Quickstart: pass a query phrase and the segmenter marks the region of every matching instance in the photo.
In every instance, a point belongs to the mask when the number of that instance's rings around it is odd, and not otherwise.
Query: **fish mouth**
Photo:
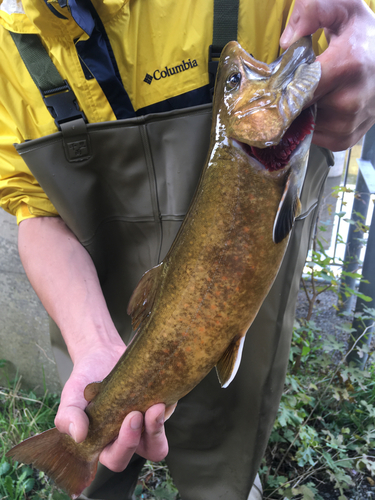
[[[314,131],[315,121],[314,105],[301,112],[286,131],[278,144],[263,148],[259,148],[236,140],[246,154],[259,161],[268,171],[272,172],[280,170],[285,167],[289,163],[294,151],[301,142]]]

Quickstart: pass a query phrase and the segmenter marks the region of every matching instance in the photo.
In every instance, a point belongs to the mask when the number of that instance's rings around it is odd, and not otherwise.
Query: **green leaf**
[[[23,485],[23,490],[24,488],[25,493],[29,493],[34,487],[35,483],[35,479],[33,478],[28,478]]]
[[[11,465],[7,462],[3,462],[0,466],[0,476],[7,474],[10,469],[11,469]]]
[[[313,500],[315,499],[315,495],[314,491],[307,486],[305,485],[304,485],[297,488],[293,488],[292,491],[294,495],[302,495],[302,500]]]
[[[309,346],[304,346],[302,350],[302,356],[305,356],[310,353],[311,350]]]
[[[356,292],[355,295],[360,298],[366,302],[371,302],[372,300],[372,298],[368,296],[358,292]]]
[[[142,494],[143,490],[143,486],[139,484],[138,484],[135,489],[134,492],[135,496],[137,496],[137,497]]]
[[[167,490],[168,489],[161,487],[159,487],[154,490],[154,494],[157,499],[164,500],[175,500],[176,496],[176,494],[172,492]]]
[[[71,497],[67,495],[67,494],[63,492],[55,491],[52,496],[52,500],[70,500],[71,498]]]
[[[14,486],[12,478],[10,476],[6,476],[4,480],[4,485],[11,499],[15,498],[14,497]]]
[[[32,475],[33,471],[33,469],[27,466],[23,466],[21,470],[23,471],[19,477],[18,481],[19,483],[25,480],[28,476]]]

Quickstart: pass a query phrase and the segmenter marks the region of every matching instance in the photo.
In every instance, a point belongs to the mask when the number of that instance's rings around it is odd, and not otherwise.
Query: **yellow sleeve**
[[[19,132],[2,104],[0,104],[0,128],[1,132],[0,139],[0,207],[12,214],[17,216],[17,222],[19,223],[24,219],[41,216],[54,216],[58,215],[57,211],[49,200],[44,192],[31,173],[23,160],[16,151],[14,144],[22,142]]]

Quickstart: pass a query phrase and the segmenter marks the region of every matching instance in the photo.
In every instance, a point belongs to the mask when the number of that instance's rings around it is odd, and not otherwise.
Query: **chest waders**
[[[187,210],[207,154],[211,122],[211,104],[202,106],[113,122],[86,124],[81,114],[74,106],[74,97],[69,89],[65,93],[65,104],[62,108],[54,101],[48,105],[53,108],[60,131],[47,137],[26,142],[15,147],[66,223],[90,254],[96,266],[105,297],[114,322],[125,341],[129,341],[130,325],[126,310],[129,298],[143,272],[158,263],[168,251]],[[215,373],[211,372],[194,390],[180,401],[174,415],[166,424],[170,449],[167,462],[183,500],[243,500],[247,498],[260,464],[275,418],[283,388],[288,359],[299,282],[331,158],[327,151],[314,147],[312,151],[302,196],[302,215],[296,220],[284,260],[277,278],[247,335],[241,365],[235,379],[227,389],[221,389]],[[130,498],[143,460],[135,458],[123,473],[115,474],[103,467],[83,498],[117,500]],[[59,122],[62,112],[71,114]]]

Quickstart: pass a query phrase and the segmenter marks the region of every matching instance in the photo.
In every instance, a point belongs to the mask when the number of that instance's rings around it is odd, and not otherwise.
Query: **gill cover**
[[[215,105],[214,112],[218,117],[216,128],[216,135],[224,129],[228,138],[235,140],[249,156],[257,160],[270,174],[284,179],[284,189],[275,218],[273,232],[273,240],[277,244],[288,235],[301,208],[300,195],[307,167],[308,153],[313,133],[316,111],[315,106],[302,111],[311,100],[320,80],[321,72],[320,63],[316,61],[312,46],[311,37],[303,37],[286,50],[284,54],[269,65],[258,61],[251,56],[236,42],[230,42],[224,49],[221,58],[215,90]]]

